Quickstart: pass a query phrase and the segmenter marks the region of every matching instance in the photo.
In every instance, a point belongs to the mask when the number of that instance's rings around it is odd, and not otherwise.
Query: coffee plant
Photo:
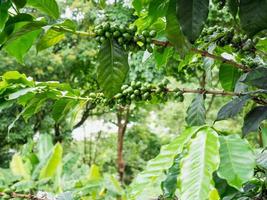
[[[43,138],[49,145],[48,150],[39,148],[39,152],[32,146],[30,155],[14,154],[10,164],[11,172],[14,176],[10,181],[8,175],[0,172],[1,181],[5,187],[0,187],[0,195],[2,199],[128,199],[132,200],[161,199],[202,200],[241,200],[245,199],[254,200],[267,199],[267,157],[265,149],[267,145],[267,130],[264,125],[267,117],[267,0],[225,0],[221,1],[201,0],[133,0],[131,5],[126,5],[121,1],[110,4],[104,1],[84,1],[106,11],[105,18],[82,30],[73,19],[66,19],[60,14],[59,3],[55,0],[0,0],[0,44],[3,51],[23,65],[34,46],[37,53],[50,48],[56,53],[62,49],[60,45],[67,41],[74,48],[77,44],[78,39],[72,40],[73,35],[97,42],[96,58],[92,58],[96,71],[95,77],[97,84],[84,91],[71,87],[70,84],[53,81],[38,81],[18,71],[8,71],[1,75],[0,90],[0,111],[16,105],[21,108],[15,120],[8,125],[8,132],[12,132],[12,128],[20,118],[28,121],[48,106],[57,126],[65,119],[71,130],[83,111],[88,115],[95,110],[116,110],[118,120],[118,163],[119,181],[113,176],[102,176],[97,166],[92,165],[87,179],[84,171],[79,172],[79,177],[64,174],[64,167],[69,165],[76,156],[63,157],[63,146],[58,142],[54,147],[48,135]],[[184,130],[163,147],[156,157],[148,162],[144,170],[135,177],[131,184],[125,189],[121,186],[125,169],[122,154],[123,137],[127,126],[131,109],[135,109],[145,104],[160,104],[168,101],[183,102],[188,94],[195,95],[187,109]],[[147,81],[128,76],[135,72],[128,61],[137,54],[141,54],[154,60],[160,68],[173,70],[165,77]],[[241,133],[228,133],[215,126],[221,121],[240,117],[244,118]],[[212,104],[214,98],[220,98],[231,100],[220,108],[210,124],[207,118],[208,103]],[[119,5],[129,10],[130,20],[112,19],[108,17],[112,8],[117,9]],[[40,190],[47,191],[52,197],[37,195]],[[256,144],[251,145],[249,136],[258,139]],[[59,184],[59,180],[65,180],[66,184]],[[188,82],[187,88],[180,82]]]

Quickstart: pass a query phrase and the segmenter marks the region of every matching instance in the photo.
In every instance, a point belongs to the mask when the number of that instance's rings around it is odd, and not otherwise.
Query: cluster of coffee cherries
[[[151,45],[152,44],[152,40],[156,35],[156,31],[154,30],[145,30],[141,33],[137,33],[137,27],[134,25],[112,25],[109,23],[105,23],[107,24],[100,25],[94,28],[96,42],[97,40],[100,44],[104,43],[107,39],[112,39],[116,40],[119,45],[123,46],[123,48],[127,51],[136,52],[140,50],[151,52],[153,52],[153,49]]]
[[[172,91],[167,88],[167,86],[169,82],[166,78],[157,85],[155,85],[151,83],[143,83],[139,81],[132,81],[131,83],[123,85],[121,88],[121,92],[115,95],[113,99],[118,103],[123,105],[125,104],[129,104],[134,101],[134,102],[143,101],[149,101],[153,98],[164,101],[168,100],[170,97],[174,97],[174,99],[180,102],[184,101],[183,92],[178,89],[172,90]]]
[[[253,40],[249,38],[245,35],[241,35],[240,33],[234,32],[236,31],[232,28],[228,29],[217,26],[213,26],[215,27],[209,27],[204,29],[202,33],[205,42],[210,41],[215,41],[218,46],[223,47],[227,45],[231,46],[237,52],[243,53],[247,54],[251,56],[255,56],[255,45],[258,41],[257,38],[253,39]]]

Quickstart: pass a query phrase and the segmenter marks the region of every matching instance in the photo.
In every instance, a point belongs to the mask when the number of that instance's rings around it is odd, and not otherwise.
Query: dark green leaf
[[[61,41],[65,38],[65,34],[61,32],[56,31],[52,29],[48,29],[50,30],[47,30],[43,36],[41,37],[36,46],[36,48],[38,52],[45,49],[50,47],[60,42]]]
[[[230,12],[234,18],[235,18],[237,14],[238,8],[239,5],[238,0],[227,0],[227,4]]]
[[[185,36],[192,42],[194,42],[199,36],[200,35],[206,20],[208,16],[209,8],[209,0],[178,0],[177,9],[177,16],[182,28],[182,30]]]
[[[7,21],[9,16],[8,14],[8,10],[11,5],[10,1],[9,0],[7,1],[0,1],[0,32],[2,31],[5,26],[5,24]]]
[[[164,67],[168,64],[167,63],[173,52],[173,49],[171,48],[164,48],[163,52],[162,53],[159,49],[159,51],[156,49],[153,54],[158,67]]]
[[[47,14],[55,19],[56,19],[60,16],[58,4],[57,4],[56,0],[28,0],[27,3],[27,5],[31,6],[38,9],[43,12]]]
[[[120,91],[120,89],[125,79],[129,69],[128,60],[128,56],[127,54],[121,46],[117,44],[118,43],[114,40],[107,40],[101,47],[98,57],[99,63],[99,65],[97,69],[97,75],[98,81],[105,94],[110,97],[111,97]]]
[[[241,0],[240,2],[240,6],[239,15],[242,28],[251,36],[255,35],[258,32],[267,28],[267,11],[266,13],[267,7],[267,1],[265,0]]]
[[[181,32],[179,23],[176,17],[176,0],[170,0],[169,5],[169,6],[166,17],[166,30],[165,30],[167,35],[166,35],[168,39],[174,46],[179,53],[184,57],[188,52],[190,47],[189,43]]]
[[[180,158],[181,157],[177,156],[174,161],[174,162],[172,166],[168,171],[167,176],[166,174],[166,179],[161,183],[161,187],[163,192],[163,197],[166,198],[174,198],[176,189],[177,189],[177,178],[180,171]]]
[[[22,8],[26,5],[27,1],[28,0],[12,0],[12,1],[16,6],[18,9],[21,8]]]
[[[229,102],[221,108],[217,115],[217,117],[216,121],[224,120],[226,119],[235,117],[242,109],[246,103],[250,98],[250,96],[246,95],[244,96],[238,97],[233,99],[233,100]]]
[[[198,94],[192,102],[187,111],[187,114],[186,121],[189,126],[199,126],[205,124],[206,114],[205,106],[204,103],[204,99],[202,94]]]
[[[52,116],[55,121],[58,122],[67,115],[69,111],[73,108],[74,108],[77,103],[75,100],[67,99],[64,98],[57,100],[55,104],[53,105]]]
[[[237,68],[233,67],[232,65],[226,64],[222,63],[224,64],[221,64],[219,72],[219,79],[222,86],[224,90],[229,91],[233,91],[235,87],[236,83],[240,76],[240,74]]]
[[[139,13],[141,12],[142,8],[142,0],[133,0],[132,4],[135,10]]]
[[[243,81],[244,82],[253,86],[263,89],[267,89],[267,68],[265,67],[259,67],[255,69],[248,73],[246,77]]]
[[[267,106],[260,106],[253,108],[245,117],[243,127],[242,129],[243,135],[247,135],[249,133],[253,131],[258,131],[260,124],[262,121],[267,119]]]

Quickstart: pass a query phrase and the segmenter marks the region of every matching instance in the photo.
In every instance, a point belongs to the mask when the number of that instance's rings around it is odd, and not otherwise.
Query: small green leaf
[[[267,7],[267,1],[265,0],[243,0],[241,1],[240,2],[240,6],[239,12],[240,22],[243,29],[251,36],[252,36],[261,31],[267,28],[267,11],[266,13]]]
[[[141,12],[143,4],[142,5],[142,0],[133,0],[132,3],[133,6],[135,10],[139,13]]]
[[[190,46],[189,42],[186,39],[182,33],[180,27],[179,23],[176,17],[176,0],[170,0],[169,5],[166,16],[166,30],[165,28],[166,35],[168,39],[175,48],[180,54],[183,57],[188,53]]]
[[[110,39],[112,40],[107,40],[101,47],[98,57],[99,63],[97,70],[97,78],[98,82],[106,95],[109,97],[113,96],[120,91],[120,89],[125,79],[129,69],[128,60],[128,56],[127,54],[122,47],[118,45],[117,41]]]
[[[49,178],[53,178],[53,177],[57,171],[57,168],[61,165],[62,159],[63,149],[61,145],[62,144],[57,143],[54,147],[51,155],[47,161],[46,165],[41,169],[39,177],[41,179]]]
[[[219,72],[219,79],[222,86],[224,90],[229,91],[234,91],[236,82],[237,82],[240,76],[240,74],[237,68],[232,66],[233,65],[226,64],[222,63],[224,64],[221,64]]]
[[[70,110],[75,107],[75,106],[78,102],[74,100],[70,99],[63,98],[58,100],[57,100],[55,104],[53,105],[52,116],[55,121],[58,122],[67,115]]]
[[[53,147],[53,145],[52,136],[48,134],[41,134],[38,141],[37,146],[38,153],[37,151],[38,158],[40,161],[45,159],[49,156],[48,155]]]
[[[267,68],[265,67],[257,67],[257,68],[252,70],[252,71],[248,73],[246,77],[243,81],[243,82],[259,88],[262,89],[267,89]]]
[[[246,95],[245,96],[237,97],[233,99],[233,100],[229,102],[220,109],[217,115],[217,117],[216,121],[224,120],[226,119],[235,117],[242,109],[245,105],[246,103],[250,98],[250,96]]]
[[[255,164],[255,158],[253,153],[248,142],[244,139],[242,139],[236,134],[228,136],[220,136],[220,161],[221,159],[220,166],[218,172],[219,177],[225,179],[229,185],[239,190],[241,190],[244,183],[248,181],[253,177]]]
[[[58,5],[56,1],[57,0],[27,0],[27,5],[31,6],[32,7],[36,8],[52,17],[55,19],[59,18],[60,14]]]
[[[36,46],[36,48],[38,52],[42,50],[46,49],[58,43],[64,39],[65,38],[65,34],[61,32],[56,31],[52,29],[48,29],[42,37],[41,37]]]
[[[200,35],[205,23],[208,16],[209,10],[209,0],[178,0],[177,3],[177,16],[181,26],[184,34],[189,40],[189,41],[193,43],[199,36]]]
[[[267,38],[261,38],[256,45],[256,48],[262,51],[267,52]]]
[[[188,154],[181,161],[181,200],[204,200],[208,199],[210,191],[213,189],[212,182],[212,177],[213,172],[217,170],[219,166],[220,161],[219,152],[219,141],[218,136],[216,132],[210,128],[206,128],[199,131],[196,136],[192,141],[189,147]]]
[[[193,100],[191,104],[187,110],[187,114],[186,121],[189,126],[199,126],[205,124],[206,116],[206,112],[204,103],[204,99],[202,94],[198,94]]]
[[[245,116],[244,123],[242,129],[243,135],[247,135],[249,133],[254,131],[258,131],[260,124],[262,121],[267,119],[267,106],[259,106],[254,108]]]

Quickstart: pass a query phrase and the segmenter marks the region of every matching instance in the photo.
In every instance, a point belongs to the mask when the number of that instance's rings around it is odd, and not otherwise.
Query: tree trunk
[[[129,111],[129,107],[120,107],[117,114],[118,135],[117,146],[117,165],[118,169],[119,177],[120,182],[123,183],[125,168],[125,163],[123,157],[123,151],[124,137],[126,130],[128,121]]]

